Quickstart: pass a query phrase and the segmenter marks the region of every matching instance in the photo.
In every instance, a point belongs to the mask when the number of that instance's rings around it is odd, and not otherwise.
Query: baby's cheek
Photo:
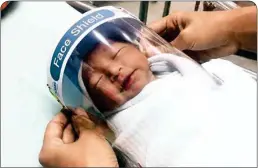
[[[90,87],[90,88],[94,88],[96,86],[98,79],[98,77],[96,76],[92,76],[92,77],[88,79],[88,83]]]
[[[120,92],[114,85],[109,85],[108,84],[104,85],[102,88],[101,86],[101,91],[103,95],[103,96],[112,101],[118,104],[123,100],[123,97]]]
[[[138,75],[136,76],[135,81],[136,81],[135,90],[137,90],[141,89],[150,82],[150,78],[151,78],[149,73],[147,70],[147,72],[143,70],[144,71],[140,71]]]

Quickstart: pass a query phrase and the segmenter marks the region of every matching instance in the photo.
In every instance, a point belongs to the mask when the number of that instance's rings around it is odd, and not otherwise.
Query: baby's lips
[[[117,82],[118,82],[120,86],[122,86],[124,81],[126,77],[127,76],[123,74],[119,74],[118,79],[117,77]]]

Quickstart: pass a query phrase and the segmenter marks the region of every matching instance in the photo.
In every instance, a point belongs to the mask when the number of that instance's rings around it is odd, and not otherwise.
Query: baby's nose
[[[110,78],[111,82],[113,82],[117,81],[119,75],[114,75],[116,76],[112,75]]]
[[[109,72],[110,74],[110,78],[111,82],[114,82],[118,80],[119,78],[120,73],[122,68],[120,67],[118,68],[111,68],[113,69]]]

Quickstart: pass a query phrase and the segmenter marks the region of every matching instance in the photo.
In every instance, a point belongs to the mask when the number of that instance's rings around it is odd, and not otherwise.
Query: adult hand
[[[76,115],[72,116],[72,122],[76,131],[78,134],[78,139],[76,140],[73,132],[71,123],[67,123],[69,122],[63,113],[58,113],[49,123],[46,129],[43,144],[43,146],[39,155],[39,160],[42,165],[48,167],[101,167],[118,167],[118,163],[114,152],[112,148],[103,136],[105,127],[103,124],[97,125],[90,120],[89,117],[83,109],[77,108],[75,111]]]
[[[162,36],[174,46],[180,50],[191,51],[196,51],[190,53],[192,54],[194,53],[193,57],[200,60],[207,60],[211,58],[216,58],[233,54],[240,48],[245,48],[245,45],[249,44],[252,48],[253,45],[256,50],[256,21],[255,17],[256,15],[256,11],[255,7],[246,7],[246,8],[227,11],[201,12],[179,12],[173,13],[161,19],[150,24],[149,27],[157,33]]]

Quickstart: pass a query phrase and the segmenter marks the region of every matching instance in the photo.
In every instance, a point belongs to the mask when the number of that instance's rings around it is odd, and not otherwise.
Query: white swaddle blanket
[[[191,78],[182,77],[179,73],[172,73],[152,82],[146,86],[140,94],[140,98],[136,96],[136,100],[121,111],[108,119],[108,123],[111,128],[116,134],[116,138],[114,145],[131,158],[133,162],[137,163],[144,167],[147,166],[155,167],[164,166],[254,166],[256,162],[256,104],[257,100],[256,95],[256,82],[239,67],[225,60],[217,59],[204,64],[203,67],[209,72],[216,75],[222,82],[222,85],[216,88],[211,88],[201,82],[195,81]]]

